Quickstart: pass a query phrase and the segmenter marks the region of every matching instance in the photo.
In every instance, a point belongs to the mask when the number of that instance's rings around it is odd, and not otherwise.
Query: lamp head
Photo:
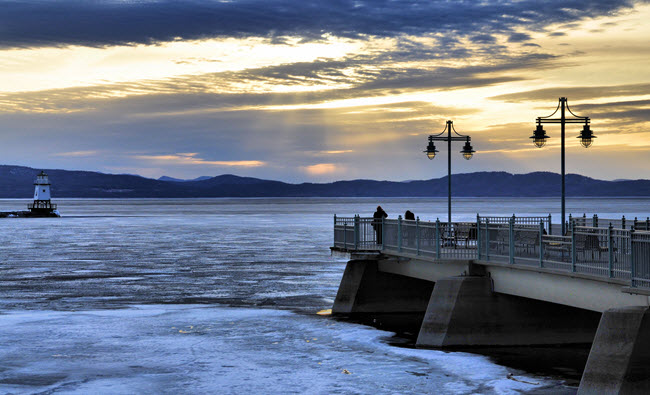
[[[425,151],[424,151],[429,159],[431,160],[435,158],[437,152],[439,152],[436,148],[433,141],[433,139],[430,135],[428,145]]]
[[[580,134],[577,138],[579,138],[582,146],[586,148],[590,147],[591,146],[593,142],[593,138],[596,138],[591,130],[589,125],[585,124]]]
[[[475,151],[474,151],[472,146],[470,143],[470,139],[468,138],[463,148],[460,152],[466,160],[470,160],[472,157]]]
[[[534,132],[533,136],[529,137],[534,140],[533,141],[536,147],[541,148],[546,144],[546,140],[550,137],[546,135],[546,131],[545,131],[542,126],[540,122],[536,128]]]

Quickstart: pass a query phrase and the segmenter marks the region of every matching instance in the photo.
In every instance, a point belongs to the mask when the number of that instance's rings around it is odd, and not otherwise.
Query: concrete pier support
[[[582,395],[595,394],[650,394],[650,310],[646,305],[637,307],[617,308],[605,311],[602,316],[579,388],[578,394]]]
[[[442,279],[437,282],[433,290],[419,334],[416,345],[420,347],[487,346],[562,344],[588,343],[593,340],[601,314],[565,306],[524,298],[494,293],[491,277],[461,276]]]
[[[378,271],[378,260],[350,260],[347,265],[332,309],[334,315],[348,315],[358,313],[425,313],[433,287],[433,282]]]

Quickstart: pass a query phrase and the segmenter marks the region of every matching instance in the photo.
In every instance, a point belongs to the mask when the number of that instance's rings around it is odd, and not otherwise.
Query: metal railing
[[[43,209],[56,210],[58,205],[54,204],[53,204],[48,201],[34,201],[33,203],[29,203],[27,208],[31,210],[36,209]]]
[[[476,223],[443,223],[438,220],[434,222],[415,220],[404,220],[400,218],[396,220],[384,219],[382,250],[410,253],[416,255],[428,256],[438,259],[444,258],[455,259],[476,259]]]
[[[381,247],[381,239],[377,240],[377,229],[381,234],[381,222],[376,221],[372,218],[363,218],[356,215],[353,217],[340,217],[334,216],[334,247],[350,250],[379,250]]]
[[[646,219],[636,217],[632,220],[628,219],[624,216],[620,218],[601,218],[596,214],[590,217],[585,214],[581,216],[572,216],[570,213],[568,222],[578,226],[587,227],[585,226],[607,228],[610,224],[613,228],[620,229],[630,229],[650,231],[650,217],[646,217]]]
[[[477,217],[477,222],[455,222],[450,224],[438,221],[404,220],[400,217],[396,219],[381,219],[334,216],[334,247],[349,251],[371,251],[394,252],[426,257],[435,260],[446,259],[479,260],[517,265],[533,266],[601,277],[629,280],[632,287],[650,288],[650,231],[640,231],[633,229],[617,229],[613,227],[578,226],[579,221],[572,219],[567,235],[550,235],[551,217]]]
[[[508,224],[513,220],[515,225],[530,225],[537,226],[540,222],[544,223],[544,227],[548,234],[552,234],[552,230],[551,215],[538,217],[539,216],[523,217],[518,217],[514,214],[510,217],[506,217],[484,216],[477,215],[477,223],[504,224]]]
[[[630,249],[632,274],[631,272],[632,287],[637,287],[650,288],[650,231],[630,231],[631,237]]]

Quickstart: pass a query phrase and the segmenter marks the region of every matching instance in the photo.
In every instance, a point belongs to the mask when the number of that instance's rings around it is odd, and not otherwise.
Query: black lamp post
[[[424,151],[430,160],[434,159],[438,151],[434,145],[434,141],[446,141],[448,146],[448,221],[450,227],[451,225],[451,141],[466,141],[462,151],[460,152],[466,160],[471,159],[475,151],[473,149],[470,143],[472,137],[463,135],[456,132],[452,121],[448,119],[445,129],[440,134],[434,135],[430,135],[428,138],[429,142],[426,150]],[[452,130],[458,136],[452,136]],[[447,136],[441,136],[446,132],[447,132]]]
[[[561,166],[562,184],[561,188],[562,200],[561,214],[562,218],[562,234],[566,235],[565,216],[565,125],[568,123],[584,123],[583,129],[578,137],[581,141],[581,145],[587,148],[592,145],[592,139],[596,137],[590,129],[589,125],[590,121],[589,117],[581,117],[574,114],[568,106],[567,98],[560,96],[558,106],[553,114],[545,117],[537,117],[537,126],[533,136],[530,137],[533,141],[536,147],[540,148],[544,146],[548,137],[542,126],[545,123],[557,123],[561,124]],[[567,109],[573,117],[566,119],[565,112]],[[561,111],[560,118],[552,118],[559,110]]]

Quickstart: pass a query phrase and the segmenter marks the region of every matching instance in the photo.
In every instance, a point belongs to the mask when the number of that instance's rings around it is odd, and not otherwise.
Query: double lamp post
[[[590,147],[594,138],[596,138],[591,130],[589,125],[590,121],[589,117],[583,117],[575,115],[570,109],[566,97],[560,97],[558,106],[552,115],[544,117],[537,117],[537,126],[531,139],[536,147],[541,148],[545,145],[548,138],[542,124],[561,124],[561,199],[562,235],[566,235],[565,198],[566,194],[565,187],[565,124],[584,123],[583,129],[578,137],[582,146],[586,148]],[[560,118],[552,118],[559,110],[560,112]],[[566,115],[567,110],[572,116],[567,119]]]
[[[451,229],[451,167],[451,145],[452,141],[465,141],[465,144],[463,148],[460,152],[465,159],[470,160],[475,152],[470,142],[472,137],[460,134],[454,129],[452,120],[447,120],[445,129],[440,133],[436,135],[430,135],[428,138],[429,142],[425,152],[427,156],[430,160],[434,159],[438,151],[435,146],[434,141],[440,141],[447,142],[448,154],[448,229]],[[447,132],[447,136],[443,136],[445,132]],[[451,134],[453,130],[455,136]]]

